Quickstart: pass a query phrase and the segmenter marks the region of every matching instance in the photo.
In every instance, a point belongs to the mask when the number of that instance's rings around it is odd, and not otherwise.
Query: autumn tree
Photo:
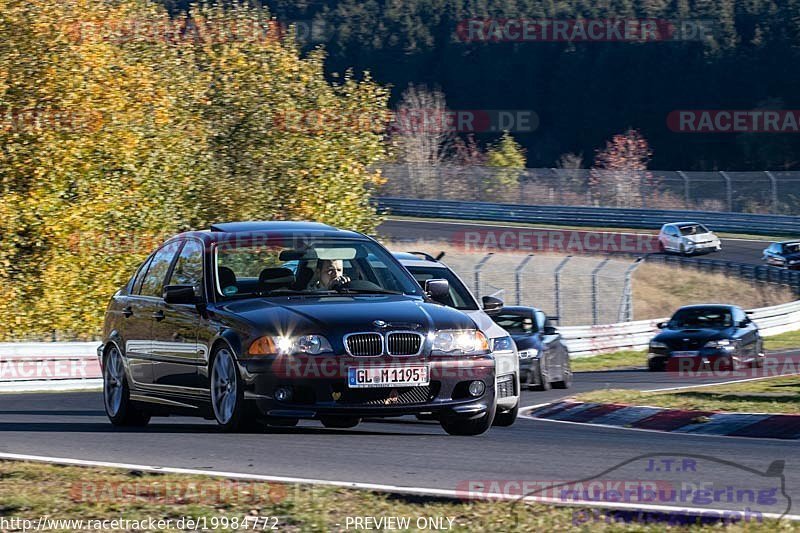
[[[643,195],[653,187],[653,176],[647,169],[652,153],[646,140],[637,129],[629,129],[623,133],[615,135],[606,144],[605,148],[597,151],[594,164],[589,175],[589,182],[595,201],[599,201],[602,205],[613,205],[623,207],[642,207],[644,199]]]

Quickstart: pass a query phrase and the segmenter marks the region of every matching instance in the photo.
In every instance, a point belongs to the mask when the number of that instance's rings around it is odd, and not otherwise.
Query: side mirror
[[[504,306],[504,302],[500,299],[495,297],[489,296],[482,297],[482,302],[483,310],[487,313],[495,313],[500,311]]]
[[[168,285],[163,288],[163,299],[168,304],[195,304],[199,301],[195,293],[194,285]]]
[[[543,329],[543,333],[545,336],[558,335],[558,332],[556,328],[552,326],[545,326]]]
[[[658,329],[662,329],[666,328],[667,324],[666,322],[660,322],[656,324],[656,326]]]
[[[445,279],[430,279],[425,281],[424,290],[430,298],[437,301],[449,295],[449,282]]]
[[[744,328],[750,325],[752,322],[749,318],[745,318],[739,322],[738,327],[743,328]]]

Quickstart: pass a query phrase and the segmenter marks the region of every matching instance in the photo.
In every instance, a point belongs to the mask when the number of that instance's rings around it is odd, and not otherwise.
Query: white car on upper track
[[[701,223],[695,222],[676,222],[663,225],[659,233],[658,238],[660,246],[663,251],[679,253],[685,255],[690,255],[698,253],[705,253],[719,251],[721,248],[721,241],[714,233]]]

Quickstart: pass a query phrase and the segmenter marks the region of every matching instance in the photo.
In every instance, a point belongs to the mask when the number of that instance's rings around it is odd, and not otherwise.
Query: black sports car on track
[[[548,390],[553,387],[565,389],[571,386],[573,377],[568,350],[561,340],[561,336],[542,311],[533,307],[519,306],[507,306],[491,317],[497,324],[510,333],[516,344],[520,360],[520,383],[529,389]]]
[[[668,322],[657,324],[663,331],[649,342],[648,368],[652,371],[668,370],[675,371],[689,371],[707,369],[735,370],[747,366],[762,366],[764,361],[763,343],[756,325],[740,307],[727,305],[693,305],[680,308]]]
[[[153,415],[186,414],[215,419],[224,430],[234,431],[264,425],[295,425],[300,418],[317,419],[329,428],[355,427],[363,417],[385,417],[434,412],[447,433],[463,435],[483,434],[491,425],[496,412],[495,363],[487,338],[464,313],[434,302],[450,292],[446,280],[430,279],[421,287],[390,253],[370,237],[320,224],[293,222],[244,222],[213,225],[209,231],[186,232],[169,240],[144,261],[130,281],[113,296],[106,312],[103,343],[97,351],[103,368],[105,409],[113,425],[145,425]]]

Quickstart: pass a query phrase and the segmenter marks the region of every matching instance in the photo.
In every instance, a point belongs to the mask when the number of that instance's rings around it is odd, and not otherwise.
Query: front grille
[[[498,378],[497,385],[497,395],[498,399],[502,398],[511,397],[515,396],[515,381],[513,375],[508,375],[506,376],[502,376]]]
[[[432,400],[436,393],[437,387],[432,384],[429,386],[364,389],[345,389],[337,403],[343,404],[372,406],[382,406],[409,405],[426,403]]]
[[[387,337],[388,351],[389,355],[416,355],[421,351],[423,335],[412,332],[390,332]]]
[[[345,340],[345,345],[349,354],[355,356],[377,356],[383,354],[383,337],[378,333],[358,333],[348,335]]]

